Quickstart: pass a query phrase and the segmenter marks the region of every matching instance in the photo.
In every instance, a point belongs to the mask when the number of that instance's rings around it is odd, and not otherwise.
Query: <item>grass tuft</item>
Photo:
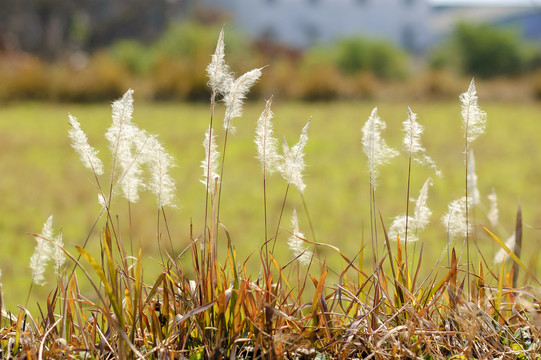
[[[426,203],[428,187],[434,180],[427,180],[410,221],[409,200],[412,152],[408,155],[407,199],[404,229],[391,237],[376,201],[376,178],[378,167],[397,154],[381,138],[380,130],[384,127],[375,110],[364,129],[363,145],[369,158],[370,220],[371,249],[362,235],[358,253],[352,256],[333,245],[318,241],[304,196],[306,186],[302,175],[308,124],[303,128],[298,144],[290,148],[285,144],[283,156],[275,155],[270,120],[270,100],[266,106],[256,142],[263,167],[264,215],[258,255],[260,271],[256,276],[248,271],[247,260],[238,257],[234,239],[220,218],[220,201],[233,201],[221,192],[227,147],[231,119],[240,116],[245,93],[261,74],[261,68],[233,80],[224,59],[223,30],[209,72],[212,97],[203,168],[205,189],[201,188],[201,200],[205,199],[204,226],[199,229],[190,224],[189,246],[179,253],[175,251],[165,205],[171,205],[174,183],[167,172],[173,161],[156,138],[132,124],[133,100],[130,90],[112,106],[114,126],[108,131],[113,163],[108,181],[104,181],[95,151],[86,142],[86,137],[78,126],[78,150],[86,167],[92,170],[102,205],[90,233],[101,231],[99,249],[96,253],[85,245],[77,246],[74,253],[58,238],[54,248],[66,256],[68,265],[59,268],[56,286],[36,314],[21,305],[14,314],[2,310],[0,317],[0,353],[3,358],[214,359],[339,359],[362,358],[389,359],[399,358],[448,359],[479,358],[536,358],[541,356],[539,298],[539,288],[518,284],[519,268],[541,286],[530,267],[521,260],[522,212],[518,207],[515,230],[516,243],[513,251],[485,226],[485,232],[513,259],[513,266],[490,265],[479,250],[479,266],[470,265],[470,227],[467,179],[464,196],[443,219],[447,228],[448,266],[441,266],[439,259],[425,278],[421,274],[424,246],[417,232],[428,222]],[[117,211],[115,198],[122,193],[131,203],[137,199],[138,191],[148,189],[157,197],[156,238],[161,256],[158,273],[145,277],[142,247],[135,250],[120,226],[123,221],[131,222],[131,204],[126,217]],[[280,223],[286,207],[297,190],[304,206],[304,214],[294,211],[293,230],[288,238],[294,254],[285,261],[277,249],[284,237]],[[277,168],[287,182],[279,213],[270,215],[266,197],[272,166]],[[226,101],[225,122],[221,162],[217,156],[213,125],[218,95]],[[472,140],[483,132],[466,119],[466,156]],[[472,81],[468,100],[477,117],[480,113]],[[324,252],[339,256],[342,268],[328,265]],[[309,223],[311,236],[305,237],[300,231],[300,219]],[[464,241],[461,252],[450,242],[454,236]],[[83,281],[92,287],[92,293],[81,292],[80,285]],[[364,268],[365,253],[373,264],[373,270]],[[385,240],[382,252],[378,251],[377,234]],[[52,235],[43,235],[39,239],[50,242]],[[414,122],[415,115],[409,111],[410,123]],[[420,242],[419,252],[410,250]],[[378,194],[379,204],[386,194]],[[466,264],[461,254],[466,249]],[[273,236],[267,230],[276,227]],[[419,126],[413,135],[420,135]]]

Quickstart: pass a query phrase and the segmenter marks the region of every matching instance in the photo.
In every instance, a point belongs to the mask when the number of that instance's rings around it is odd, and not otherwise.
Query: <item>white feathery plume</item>
[[[62,233],[60,232],[57,237],[55,237],[53,242],[54,250],[53,256],[54,262],[54,266],[55,274],[59,276],[62,274],[62,269],[66,261],[66,257],[64,251],[62,250],[64,246]]]
[[[127,200],[133,203],[138,201],[139,197],[138,193],[139,189],[143,187],[142,172],[141,168],[142,160],[139,154],[142,149],[141,144],[135,144],[134,139],[144,138],[142,130],[138,129],[131,121],[133,110],[133,90],[129,89],[122,98],[114,102],[112,106],[112,117],[113,123],[106,133],[105,136],[109,142],[115,165],[120,169],[119,180],[123,193]]]
[[[277,149],[277,139],[273,137],[272,119],[274,114],[271,110],[272,98],[266,102],[266,105],[257,122],[255,142],[258,150],[258,155],[257,157],[260,161],[264,170],[270,173],[274,172],[277,168],[281,159]]]
[[[306,249],[303,245],[304,234],[300,232],[299,227],[296,209],[294,209],[291,221],[292,221],[293,232],[289,239],[288,243],[289,247],[293,254],[301,264],[306,265],[310,263],[312,256],[312,252]]]
[[[414,222],[418,230],[424,229],[428,225],[429,219],[432,214],[431,210],[427,207],[428,191],[429,188],[433,183],[431,178],[428,178],[425,182],[423,186],[420,191],[418,199],[416,201],[416,205],[414,211]]]
[[[408,231],[408,242],[414,242],[418,240],[418,232],[423,230],[428,225],[429,219],[432,213],[430,209],[426,205],[428,197],[428,190],[432,183],[432,179],[428,178],[421,189],[417,200],[413,216],[408,217],[407,221]],[[401,241],[405,241],[406,223],[406,216],[405,214],[397,216],[392,223],[388,233],[390,239],[396,241],[398,236],[400,237]]]
[[[362,139],[363,150],[368,158],[369,165],[368,163],[371,184],[374,189],[376,188],[377,168],[382,165],[389,162],[392,158],[398,155],[397,151],[387,146],[387,145],[381,136],[381,131],[385,129],[386,125],[380,118],[377,113],[377,108],[374,108],[369,118],[361,130],[363,134]]]
[[[435,170],[437,175],[441,177],[441,171],[440,171],[432,158],[426,154],[426,149],[421,144],[421,136],[425,128],[421,124],[417,122],[417,114],[413,113],[411,109],[408,106],[408,118],[403,123],[404,138],[403,139],[403,146],[406,152],[417,162],[422,165],[426,165]]]
[[[399,238],[403,242],[405,241],[406,221],[407,219],[408,227],[408,242],[415,242],[418,240],[417,236],[415,232],[412,228],[413,228],[414,219],[412,217],[408,217],[407,218],[405,214],[401,214],[403,215],[396,216],[393,221],[389,229],[388,234],[390,240],[395,241]]]
[[[98,193],[98,204],[105,208],[107,207],[107,200],[104,194],[100,193]]]
[[[441,220],[447,230],[450,239],[454,238],[458,236],[466,237],[468,232],[470,231],[471,224],[468,223],[466,217],[466,196],[461,198],[453,201],[448,205],[448,210],[447,214],[442,217]]]
[[[303,171],[305,166],[304,159],[304,148],[308,140],[307,132],[311,121],[311,118],[303,128],[300,135],[298,143],[289,149],[285,141],[283,143],[284,149],[283,162],[277,167],[283,177],[288,183],[296,186],[301,193],[304,193],[306,186],[303,181]]]
[[[473,78],[467,91],[459,96],[462,106],[461,114],[463,119],[463,128],[465,133],[465,137],[468,144],[474,141],[479,136],[485,132],[486,122],[486,113],[479,108],[474,80]]]
[[[284,135],[282,138],[282,151],[283,157],[287,156],[287,155],[289,152],[289,146],[285,137]]]
[[[494,189],[492,189],[492,193],[487,196],[490,203],[490,208],[487,217],[493,227],[497,226],[499,222],[499,213],[497,201],[497,195]]]
[[[476,173],[475,166],[475,159],[473,149],[470,149],[468,156],[468,172],[467,179],[469,190],[469,196],[474,206],[480,204],[480,193],[478,187],[478,177]]]
[[[505,258],[505,262],[506,261],[510,259],[510,255],[503,249],[505,248],[500,248],[498,252],[496,254],[493,260],[494,265],[495,264],[502,263]],[[513,252],[516,245],[516,237],[514,232],[506,241],[505,244],[510,251]]]
[[[175,183],[169,172],[174,163],[173,157],[167,153],[155,135],[151,135],[147,137],[143,146],[141,156],[143,160],[150,167],[150,178],[147,187],[157,198],[159,210],[165,206],[172,206],[174,201]]]
[[[213,95],[218,94],[224,95],[228,93],[232,83],[233,83],[234,79],[224,59],[225,55],[224,30],[222,27],[218,40],[215,52],[212,56],[211,62],[206,69],[209,80],[208,85],[213,92]]]
[[[205,150],[205,157],[201,164],[201,168],[203,168],[203,178],[201,181],[205,186],[209,185],[207,190],[209,194],[214,195],[215,185],[216,180],[220,178],[220,175],[218,174],[219,158],[219,152],[217,151],[217,147],[214,133],[210,137],[211,129],[209,126],[205,134],[205,138],[203,142],[203,146]]]
[[[70,114],[69,115],[69,123],[72,127],[68,133],[71,140],[71,145],[79,155],[85,167],[93,171],[98,175],[103,175],[103,164],[101,160],[97,157],[98,151],[88,144],[88,140],[86,135],[81,128],[79,123],[77,119]]]
[[[32,280],[37,285],[45,285],[45,280],[44,273],[48,262],[52,255],[53,250],[50,242],[48,240],[53,240],[53,231],[52,226],[53,216],[51,215],[44,224],[41,233],[34,237],[37,243],[33,254],[30,260],[30,267],[32,270]]]
[[[231,120],[242,115],[243,103],[247,93],[261,75],[261,69],[254,69],[242,75],[231,84],[229,91],[224,97],[226,108],[224,119],[224,128],[234,133],[235,129],[231,124]]]

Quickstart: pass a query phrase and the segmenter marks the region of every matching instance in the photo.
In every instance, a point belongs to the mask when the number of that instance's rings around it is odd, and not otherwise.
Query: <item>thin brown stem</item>
[[[409,274],[408,269],[408,237],[409,215],[410,192],[411,176],[411,171],[412,157],[410,152],[410,154],[408,164],[407,188],[406,214],[405,223],[404,245],[405,259],[406,273]]]
[[[276,228],[276,232],[273,240],[273,244],[271,253],[274,254],[274,251],[277,239],[281,221],[283,214],[290,185],[289,183],[286,188],[285,194],[284,197],[282,204],[281,210],[279,216],[278,223]]]

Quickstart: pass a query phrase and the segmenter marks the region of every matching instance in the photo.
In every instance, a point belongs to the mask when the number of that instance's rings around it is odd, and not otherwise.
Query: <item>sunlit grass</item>
[[[390,145],[399,148],[401,141],[401,123],[405,118],[408,104],[419,116],[419,120],[426,128],[423,143],[443,171],[443,177],[435,180],[428,203],[433,212],[431,223],[421,237],[426,258],[438,257],[445,244],[444,228],[438,223],[449,201],[463,194],[460,111],[457,102],[412,104],[339,102],[333,103],[288,103],[274,100],[276,134],[286,136],[290,144],[296,141],[297,135],[309,116],[313,117],[306,153],[306,199],[319,241],[339,246],[344,253],[354,256],[359,249],[361,237],[368,235],[369,213],[366,165],[360,142],[360,129],[374,105],[378,105],[380,116],[389,124],[385,135]],[[91,142],[105,159],[109,157],[103,133],[110,121],[110,107],[105,104],[84,105],[24,103],[4,106],[0,109],[0,149],[3,155],[0,164],[0,191],[2,198],[0,222],[2,269],[5,303],[11,309],[26,295],[30,281],[28,263],[34,244],[30,232],[38,232],[47,216],[54,214],[56,227],[61,228],[68,248],[82,243],[99,210],[92,175],[81,166],[67,139],[67,113],[77,115]],[[539,144],[541,106],[537,104],[482,104],[488,115],[487,133],[474,146],[482,200],[488,208],[487,196],[494,187],[499,197],[502,228],[494,230],[504,239],[513,232],[515,207],[521,202],[525,221],[524,249],[525,259],[536,253],[541,215],[539,180],[541,176],[541,148]],[[197,181],[203,176],[199,165],[204,153],[201,144],[210,117],[207,104],[141,104],[136,105],[134,121],[149,132],[158,134],[179,165],[172,171],[177,183],[179,208],[167,210],[175,250],[179,252],[188,245],[190,221],[199,230],[202,226],[204,207],[204,186]],[[249,257],[249,269],[258,272],[258,251],[264,237],[262,223],[263,219],[261,173],[255,154],[252,134],[263,103],[250,103],[237,125],[238,133],[229,141],[221,218],[230,233],[241,259]],[[139,206],[132,206],[131,226],[128,217],[128,207],[125,201],[117,200],[119,220],[135,250],[142,245],[144,258],[150,269],[159,267],[151,258],[158,259],[154,200],[145,194]],[[405,211],[406,157],[402,155],[381,171],[378,208],[386,221]],[[276,223],[286,186],[277,174],[268,179],[269,224]],[[294,206],[298,209],[301,226],[308,229],[307,220],[302,211],[302,202],[297,193],[291,191],[286,208],[287,219]],[[413,167],[412,192],[416,193],[430,172],[422,167]],[[482,231],[476,231],[480,245],[489,260],[497,249]],[[330,264],[341,264],[338,256],[320,248],[318,253]],[[474,223],[488,225],[482,209],[476,209]],[[285,261],[290,257],[286,246],[279,246],[277,254]],[[36,300],[48,293],[50,287],[34,289]],[[99,245],[99,237],[94,233],[90,247]],[[288,233],[278,239],[286,244]],[[219,142],[224,131],[217,127]],[[426,261],[423,266],[431,268],[433,263]]]

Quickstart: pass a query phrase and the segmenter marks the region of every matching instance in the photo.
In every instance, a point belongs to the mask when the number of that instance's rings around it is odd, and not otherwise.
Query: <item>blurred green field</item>
[[[305,160],[307,165],[305,199],[318,241],[336,245],[351,259],[358,253],[363,236],[369,243],[369,190],[365,156],[362,151],[361,128],[375,105],[387,126],[384,136],[389,145],[400,149],[402,138],[402,125],[409,105],[426,128],[422,142],[444,173],[439,179],[428,169],[415,165],[412,174],[412,197],[416,197],[427,176],[434,176],[434,184],[429,193],[428,205],[433,212],[430,225],[420,237],[424,245],[424,269],[431,269],[445,246],[445,231],[440,221],[450,201],[464,195],[464,141],[461,127],[460,102],[452,102],[411,104],[391,102],[367,103],[359,102],[302,103],[274,102],[276,136],[286,136],[290,145],[296,142],[302,126],[312,117]],[[0,106],[0,197],[0,264],[5,302],[8,309],[24,303],[30,286],[30,272],[28,265],[35,243],[31,233],[39,233],[47,217],[53,214],[55,231],[62,230],[67,250],[75,253],[74,246],[83,243],[100,211],[94,177],[81,163],[68,143],[68,112],[78,118],[92,145],[97,148],[106,164],[111,164],[104,134],[111,121],[110,104],[85,105],[22,103]],[[535,269],[541,234],[541,103],[484,103],[481,93],[480,106],[488,113],[487,132],[473,144],[482,201],[488,207],[487,196],[493,187],[498,194],[501,228],[493,230],[503,238],[512,234],[517,204],[521,202],[525,226],[523,242],[523,256]],[[190,223],[195,237],[202,232],[205,195],[200,164],[205,152],[201,144],[211,116],[208,104],[156,104],[135,102],[134,122],[151,133],[158,134],[166,149],[176,157],[177,166],[172,173],[177,183],[178,208],[166,209],[174,252],[178,253],[189,245]],[[238,252],[240,264],[248,258],[247,265],[255,278],[258,274],[259,249],[264,239],[262,175],[253,139],[257,119],[264,106],[262,101],[247,105],[243,117],[233,121],[238,130],[229,140],[224,171],[221,218]],[[118,199],[113,208],[126,249],[142,247],[146,263],[144,279],[151,281],[159,270],[156,201],[146,193],[139,204],[128,207],[126,200]],[[389,165],[382,168],[376,196],[378,209],[389,226],[393,217],[405,211],[407,176],[407,158],[403,153]],[[300,194],[293,187],[289,192],[277,246],[277,256],[282,265],[292,259],[287,247],[292,209],[297,208],[302,231],[312,241]],[[279,175],[274,174],[268,178],[268,225],[275,230],[286,187]],[[497,249],[478,226],[488,224],[483,206],[474,211],[477,241],[489,263]],[[317,254],[339,272],[343,263],[336,254],[320,247]],[[33,287],[31,302],[43,299],[54,287],[54,277],[51,273],[47,286]],[[219,147],[223,145],[222,108],[214,115]],[[90,250],[97,251],[104,219],[90,235]],[[100,181],[103,187],[110,182],[107,171]],[[162,226],[162,241],[170,243]],[[187,265],[192,261],[189,255],[182,259]],[[364,263],[369,264],[369,248]],[[225,243],[223,232],[219,238]]]

